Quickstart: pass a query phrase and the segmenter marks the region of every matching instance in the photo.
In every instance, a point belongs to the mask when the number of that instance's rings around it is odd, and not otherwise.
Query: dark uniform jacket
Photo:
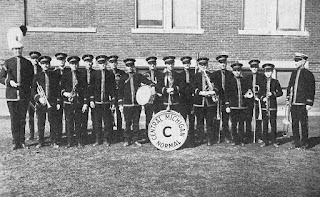
[[[216,104],[217,103],[213,102],[212,97],[206,97],[199,95],[200,91],[204,91],[209,90],[207,84],[206,80],[202,72],[199,72],[195,74],[194,81],[194,89],[195,87],[194,94],[194,106],[196,107],[215,106]],[[217,96],[219,93],[219,91],[216,84],[218,84],[217,79],[218,78],[213,78],[213,74],[206,71],[207,75],[209,78],[213,87],[216,92]]]
[[[173,80],[172,87],[174,90],[173,94],[170,96],[171,101],[171,105],[175,105],[179,104],[180,100],[180,80],[178,72],[172,71],[172,76]],[[169,87],[170,85],[168,79],[168,75],[169,74],[165,73],[163,79],[163,80],[158,82],[156,92],[162,94],[162,103],[166,105],[168,105],[168,101],[169,95],[167,92],[167,89],[171,87]]]
[[[130,107],[135,106],[139,106],[139,105],[136,100],[136,93],[138,89],[141,85],[141,83],[148,85],[153,85],[146,77],[139,73],[134,73],[131,78],[130,75],[127,73],[125,73],[121,78],[119,85],[120,85],[119,92],[120,99],[122,100],[123,104],[123,106]],[[131,84],[131,80],[133,80],[133,84]],[[133,87],[133,91],[132,89]]]
[[[10,86],[10,80],[14,80],[17,84],[17,72],[17,57],[13,57],[5,61],[0,73],[0,83],[4,84],[6,87],[6,100],[9,101],[17,101],[23,99],[28,99],[30,98],[31,90],[32,83],[34,75],[33,67],[32,63],[28,60],[21,56],[19,56],[20,60],[20,79],[21,79],[20,83],[20,87],[16,88]]]
[[[111,73],[112,71],[115,77],[115,101],[118,101],[120,97],[119,92],[119,86],[121,78],[121,76],[125,75],[125,71],[121,70],[117,68],[112,70],[111,69]]]
[[[244,109],[248,107],[248,99],[244,98],[245,93],[248,91],[249,87],[249,86],[244,79],[245,78],[239,77],[241,85],[240,90],[239,92],[236,77],[232,77],[230,81],[227,84],[226,82],[225,91],[226,105],[230,107],[232,109]]]
[[[313,74],[308,70],[304,68],[303,68],[299,70],[299,69],[292,72],[289,83],[287,91],[287,95],[286,99],[289,100],[291,92],[290,91],[291,87],[294,87],[292,88],[293,90],[292,105],[308,105],[312,106],[314,102],[315,90],[315,79]],[[298,71],[299,73],[299,78],[297,84],[296,83],[296,77],[298,73]]]
[[[273,95],[269,97],[269,110],[277,110],[277,97],[279,97],[283,95],[283,94],[279,81],[275,79],[271,78],[270,79],[270,91],[272,94]],[[262,109],[266,109],[266,103],[262,101],[262,99],[266,97],[267,91],[267,78],[265,78],[263,84],[261,88],[260,94],[261,94],[261,101]]]
[[[262,87],[264,83],[266,78],[264,74],[258,73],[254,74],[256,75],[256,84],[259,88],[258,87],[258,92],[255,92],[257,97],[260,97],[258,96],[262,94],[260,93],[262,89]],[[257,88],[254,88],[253,85],[253,73],[251,73],[251,74],[245,77],[244,79],[248,85],[250,87],[248,88],[252,90],[252,92],[257,91]],[[251,108],[253,108],[254,100],[254,98],[248,99],[249,103],[248,101],[248,106]]]
[[[222,83],[222,72],[221,70],[217,70],[212,73],[212,78],[214,78],[217,82],[216,86],[219,92],[219,98],[222,102],[220,103],[225,103],[225,87],[223,90]],[[230,83],[230,82],[234,77],[233,73],[231,71],[227,70],[225,70],[225,86]]]
[[[69,69],[64,72],[61,78],[61,94],[63,98],[64,103],[69,104],[75,103],[84,104],[88,104],[88,85],[86,79],[83,74],[80,70],[75,70],[74,72],[76,76],[77,82],[74,90],[75,90],[76,95],[71,103],[68,99],[68,98],[63,96],[63,93],[66,92],[72,92],[74,86],[73,85],[73,80],[72,73],[71,69]]]
[[[106,103],[110,104],[110,101],[114,102],[115,96],[116,86],[115,82],[115,78],[112,72],[107,70],[104,70],[105,81],[104,86],[104,93],[102,90],[102,75],[103,71],[101,70],[94,70],[91,77],[90,86],[90,101],[93,101],[98,104],[106,104]]]
[[[154,70],[154,79],[151,79],[151,71],[149,70],[143,74],[150,82],[150,83],[154,84],[155,88],[156,86],[156,91],[157,89],[161,89],[160,85],[163,80],[164,75],[163,72],[162,72],[158,70]],[[155,104],[160,104],[162,101],[160,96],[162,95],[160,94],[156,94],[153,102]]]
[[[60,86],[56,85],[59,84],[59,77],[57,72],[52,71],[48,70],[49,71],[46,71],[49,81],[46,81],[45,78],[45,73],[43,72],[39,72],[34,76],[32,88],[32,97],[38,105],[39,103],[40,105],[39,100],[40,96],[38,90],[38,84],[41,86],[46,95],[47,99],[51,105],[60,104],[61,97],[60,92]]]
[[[194,69],[189,69],[189,81],[188,83],[186,78],[187,76],[185,68],[180,74],[179,72],[180,76],[181,85],[180,88],[180,103],[182,104],[193,105],[194,86],[195,80],[195,73]]]

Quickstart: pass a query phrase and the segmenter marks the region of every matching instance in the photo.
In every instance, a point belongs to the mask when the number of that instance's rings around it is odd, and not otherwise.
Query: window
[[[136,0],[136,19],[135,28],[132,29],[132,33],[182,33],[201,34],[204,32],[200,27],[200,15],[201,11],[200,7],[201,3],[201,0]]]
[[[238,31],[241,34],[272,35],[296,35],[307,36],[310,34],[304,29],[305,11],[305,0],[247,0],[243,0],[243,29]]]

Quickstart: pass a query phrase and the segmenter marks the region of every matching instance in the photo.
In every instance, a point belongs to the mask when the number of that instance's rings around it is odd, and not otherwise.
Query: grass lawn
[[[3,117],[0,122],[0,196],[90,196],[189,196],[272,196],[286,196],[290,197],[301,196],[320,197],[320,134],[319,123],[320,117],[310,117],[309,123],[312,148],[307,150],[288,150],[291,145],[290,139],[283,139],[279,149],[272,146],[260,148],[258,144],[248,144],[243,147],[222,143],[209,147],[205,145],[168,152],[158,150],[149,143],[140,148],[128,147],[123,147],[121,142],[108,147],[104,145],[96,147],[87,144],[82,150],[75,147],[68,149],[63,148],[53,149],[49,146],[39,149],[33,146],[28,150],[21,150],[11,151],[10,119]],[[279,130],[282,130],[281,117],[278,118]]]

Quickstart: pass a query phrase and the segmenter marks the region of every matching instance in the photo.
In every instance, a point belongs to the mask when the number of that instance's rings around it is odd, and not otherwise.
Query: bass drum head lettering
[[[168,111],[164,110],[156,114],[152,119],[149,124],[148,131],[148,136],[152,144],[157,148],[161,150],[168,151],[176,150],[182,146],[185,142],[187,138],[188,134],[188,127],[183,117],[177,112],[172,110]]]

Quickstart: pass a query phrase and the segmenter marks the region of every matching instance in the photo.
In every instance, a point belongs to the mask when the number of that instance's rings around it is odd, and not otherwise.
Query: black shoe
[[[22,148],[16,144],[15,144],[13,145],[12,146],[12,150],[16,150],[20,148]]]
[[[264,143],[259,146],[262,148],[268,146],[266,145],[268,144]]]
[[[70,148],[74,145],[70,144],[66,144],[68,145],[64,148]]]
[[[29,149],[29,146],[28,146],[23,143],[20,145],[22,149]]]
[[[40,143],[36,145],[37,150],[38,149],[44,146],[42,143]]]
[[[140,147],[143,145],[137,141],[136,140],[133,144],[135,145],[133,146]]]
[[[80,143],[79,142],[77,146],[79,149],[84,148],[84,144]]]
[[[101,142],[97,142],[92,145],[94,146],[98,146],[102,144]]]

